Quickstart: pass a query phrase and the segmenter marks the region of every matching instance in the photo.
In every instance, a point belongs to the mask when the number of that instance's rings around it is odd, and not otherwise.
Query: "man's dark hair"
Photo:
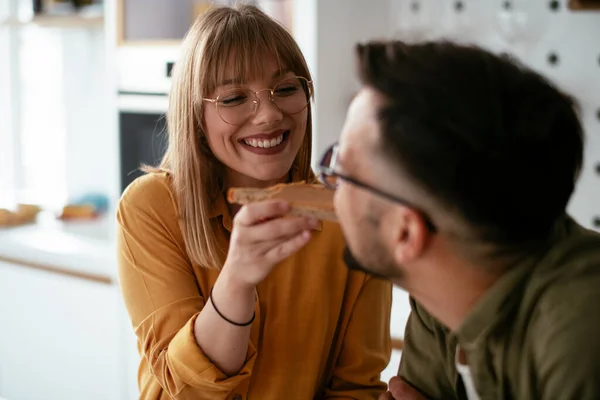
[[[564,215],[583,162],[583,134],[575,102],[538,74],[505,56],[498,56],[475,46],[466,46],[445,42],[430,42],[410,45],[397,41],[369,43],[357,46],[359,73],[363,84],[376,90],[386,99],[378,114],[381,131],[381,150],[439,202],[458,212],[484,240],[505,244],[546,238],[554,223]]]

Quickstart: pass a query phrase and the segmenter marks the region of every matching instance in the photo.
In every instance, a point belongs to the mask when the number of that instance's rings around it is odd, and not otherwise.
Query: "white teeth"
[[[270,140],[254,139],[244,139],[244,143],[252,147],[265,148],[269,148],[274,147],[282,143],[284,134]]]

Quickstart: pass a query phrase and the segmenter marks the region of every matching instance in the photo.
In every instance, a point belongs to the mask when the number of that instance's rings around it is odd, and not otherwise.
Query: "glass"
[[[297,114],[306,108],[312,95],[312,82],[303,77],[296,76],[287,78],[280,82],[272,89],[268,88],[259,90],[255,92],[247,88],[236,88],[228,90],[222,93],[215,99],[204,98],[203,100],[211,102],[215,104],[219,115],[224,122],[234,125],[238,125],[242,124],[254,115],[257,111],[260,104],[260,100],[258,94],[263,91],[269,91],[269,101],[284,114],[291,115]]]
[[[437,228],[426,213],[415,206],[410,202],[404,199],[386,192],[348,176],[335,171],[337,163],[337,159],[339,147],[338,143],[335,143],[325,151],[319,164],[320,178],[326,187],[333,190],[337,189],[340,179],[348,182],[358,187],[371,192],[393,202],[401,204],[418,212],[422,217],[426,225],[430,232],[436,232]]]

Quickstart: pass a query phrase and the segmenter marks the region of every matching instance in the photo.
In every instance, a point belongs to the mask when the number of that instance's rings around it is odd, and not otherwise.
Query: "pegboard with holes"
[[[585,164],[575,193],[569,206],[569,213],[582,225],[600,231],[600,1],[588,0],[390,0],[391,12],[390,26],[392,35],[403,40],[417,40],[443,38],[480,45],[493,51],[511,53],[528,66],[541,73],[578,100],[582,112],[581,116],[586,134]]]

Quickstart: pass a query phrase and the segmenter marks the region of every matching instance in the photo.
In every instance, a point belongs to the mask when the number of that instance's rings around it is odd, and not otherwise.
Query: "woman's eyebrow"
[[[275,71],[272,77],[272,79],[274,79],[282,77],[287,74],[291,72],[292,71],[288,68],[284,68],[280,69],[277,69],[279,70]]]
[[[231,79],[224,79],[224,80],[220,82],[218,86],[224,86],[234,84],[239,84],[244,83],[239,79],[229,78]]]
[[[224,86],[234,84],[241,84],[246,83],[242,81],[242,80],[234,78],[227,78],[220,82],[218,86]],[[288,68],[281,68],[283,69],[279,69],[273,73],[272,78],[272,79],[276,79],[282,77],[291,72],[292,71]]]

